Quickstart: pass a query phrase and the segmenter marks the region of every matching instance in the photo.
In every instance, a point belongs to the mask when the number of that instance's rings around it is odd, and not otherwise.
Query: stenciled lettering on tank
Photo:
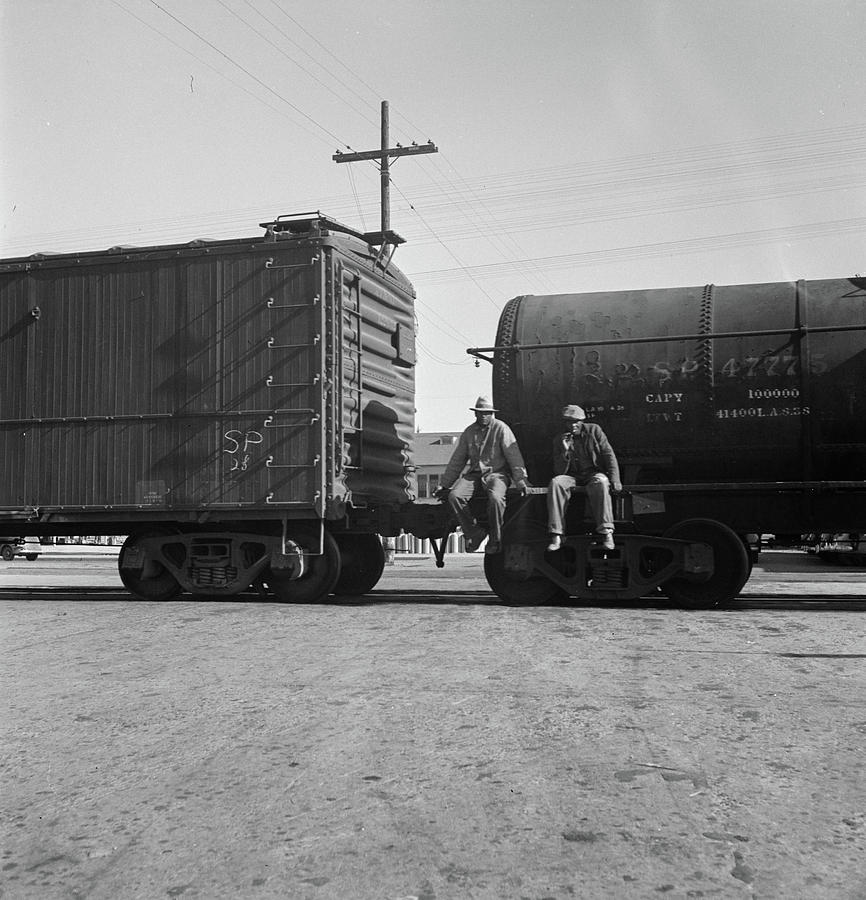
[[[615,364],[613,375],[613,382],[616,387],[621,383],[625,386],[637,385],[646,383],[641,367],[635,362],[623,362]]]
[[[645,392],[641,398],[645,408],[643,415],[644,425],[678,425],[688,420],[688,388],[693,387],[700,372],[700,363],[696,358],[685,355],[678,358],[658,360],[647,368],[646,386],[653,389]]]
[[[716,420],[730,425],[758,420],[803,418],[811,414],[810,406],[801,403],[801,356],[787,345],[762,351],[751,349],[734,356],[720,355],[721,364],[717,372],[717,407],[714,412]],[[809,374],[818,377],[829,371],[825,354],[817,352],[810,355]]]
[[[583,364],[583,379],[588,382],[600,384],[604,383],[604,375],[601,360],[601,356],[598,351],[592,350],[585,353]]]
[[[594,403],[592,404],[587,404],[584,408],[588,419],[593,419],[599,416],[607,417],[620,416],[627,411],[626,405],[619,403],[600,404]]]
[[[656,424],[681,423],[686,419],[682,410],[672,410],[662,412],[651,412],[645,413],[644,418],[645,424]]]
[[[715,411],[716,418],[722,420],[750,419],[810,416],[810,408],[806,406],[793,405],[791,406],[765,406],[731,407],[720,408]]]
[[[770,399],[774,400],[785,399],[783,400],[800,398],[800,391],[798,387],[786,387],[782,388],[747,388],[746,395],[749,400],[759,400]]]
[[[647,393],[644,398],[646,403],[655,404],[682,404],[684,396],[684,392],[668,392],[664,393]]]
[[[669,391],[665,392],[647,392],[642,399],[650,410],[644,413],[644,420],[646,424],[656,424],[679,423],[685,421],[685,413],[683,406],[686,402],[686,393],[682,391]]]
[[[731,392],[726,392],[721,406],[715,410],[715,417],[720,420],[733,420],[777,418],[808,416],[811,408],[800,403],[801,392],[797,385],[783,385],[777,382],[777,386],[748,387]]]
[[[689,356],[684,356],[672,362],[668,360],[659,360],[648,368],[648,379],[650,383],[655,383],[659,389],[663,388],[671,382],[691,381],[695,380],[700,370],[700,364],[698,360]]]
[[[728,357],[718,371],[720,379],[788,378],[798,378],[800,374],[800,357],[794,354],[769,351],[762,354],[754,353],[739,357]],[[829,371],[824,353],[813,353],[810,358],[809,373],[813,375],[820,375]]]

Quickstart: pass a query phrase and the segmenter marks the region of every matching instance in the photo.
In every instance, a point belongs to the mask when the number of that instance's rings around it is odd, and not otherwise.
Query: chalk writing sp
[[[228,431],[224,434],[225,444],[222,451],[229,455],[231,461],[230,472],[239,471],[247,471],[252,459],[252,452],[256,445],[262,444],[264,439],[261,433],[253,430],[243,431],[233,429]]]

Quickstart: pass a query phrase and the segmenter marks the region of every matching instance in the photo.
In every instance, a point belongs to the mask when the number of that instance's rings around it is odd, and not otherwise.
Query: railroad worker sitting
[[[487,535],[472,515],[468,502],[477,493],[486,492],[489,538],[485,553],[494,554],[501,550],[501,528],[504,515],[506,491],[512,482],[523,493],[527,487],[525,464],[515,436],[507,424],[495,418],[496,410],[488,398],[480,396],[471,410],[475,412],[475,422],[463,431],[442,477],[442,486],[436,494],[442,499],[446,498],[465,535],[467,548],[470,552],[476,550]]]
[[[614,530],[613,513],[610,490],[621,491],[619,468],[613,449],[600,426],[585,421],[587,415],[579,405],[567,405],[561,412],[565,432],[556,435],[553,444],[553,467],[555,475],[549,485],[547,500],[550,541],[547,551],[560,550],[567,506],[577,487],[584,487],[587,495],[596,533],[601,537],[601,544],[606,549],[614,549],[613,534]]]

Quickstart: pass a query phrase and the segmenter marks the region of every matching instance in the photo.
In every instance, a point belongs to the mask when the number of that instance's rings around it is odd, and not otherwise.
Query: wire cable
[[[314,125],[338,143],[351,149],[349,145],[345,143],[338,136],[272,88],[254,74],[200,34],[154,0],[149,0],[149,2],[187,31],[208,46],[226,60],[295,111],[305,119]]]
[[[323,88],[340,101],[344,101],[343,97],[336,91],[324,82],[316,75],[293,58],[273,41],[235,11],[230,8],[223,0],[216,1],[232,15],[278,52],[286,59],[292,63]],[[243,1],[258,15],[262,17],[272,27],[288,38],[274,23],[252,5],[248,0]],[[379,124],[359,110],[352,110],[376,128]]]
[[[259,95],[255,93],[222,71],[151,24],[131,10],[125,7],[117,0],[110,0],[114,5],[162,38],[191,57],[204,66],[274,112],[289,119],[293,124],[298,125],[307,133],[316,138],[321,139],[320,135],[307,127],[305,123],[298,123],[296,119],[288,117],[286,111],[275,106]]]
[[[496,302],[493,298],[474,278],[468,268],[450,247],[441,239],[416,208],[408,199],[400,188],[394,183],[392,178],[389,178],[390,183],[398,192],[410,208],[433,236],[437,241],[459,265],[461,269],[493,306],[497,311],[501,311],[501,305]]]
[[[794,226],[716,235],[672,241],[643,244],[570,254],[538,257],[537,261],[552,269],[558,269],[617,262],[627,259],[647,258],[726,249],[734,247],[786,241],[863,231],[866,227],[866,217],[853,218]],[[410,279],[432,284],[457,280],[470,274],[474,279],[500,275],[511,270],[511,263],[496,263],[475,266],[407,273]]]
[[[361,222],[363,231],[366,232],[367,228],[358,195],[352,170],[352,165],[346,166],[353,195],[355,199],[358,215]]]

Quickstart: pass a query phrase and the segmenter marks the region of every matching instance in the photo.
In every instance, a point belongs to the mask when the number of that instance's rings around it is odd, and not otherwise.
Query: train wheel
[[[708,579],[703,581],[691,580],[686,577],[673,578],[663,584],[662,589],[671,600],[687,606],[714,607],[727,604],[736,597],[748,579],[751,569],[747,549],[738,535],[721,522],[707,519],[690,519],[677,523],[665,533],[665,537],[704,543],[712,547],[714,558],[714,571]]]
[[[341,562],[339,578],[332,592],[337,595],[360,596],[373,589],[380,579],[384,570],[386,558],[381,540],[377,534],[344,534],[336,536]]]
[[[485,576],[492,590],[506,603],[517,605],[558,605],[568,600],[568,594],[558,585],[542,576],[537,576],[522,580],[512,578],[504,568],[504,553],[485,554],[484,561]]]
[[[324,531],[322,554],[305,556],[305,573],[299,578],[294,579],[276,569],[268,569],[263,579],[272,593],[279,602],[309,603],[320,601],[333,591],[340,577],[341,571],[341,558],[340,551],[334,538],[328,531]],[[305,549],[318,546],[319,536],[317,532],[311,529],[293,533],[290,537]]]
[[[165,532],[149,531],[130,535],[123,544],[118,559],[118,569],[120,578],[125,587],[139,599],[159,602],[171,600],[179,595],[182,590],[177,581],[161,562],[149,555],[144,542],[147,538],[165,536]]]

